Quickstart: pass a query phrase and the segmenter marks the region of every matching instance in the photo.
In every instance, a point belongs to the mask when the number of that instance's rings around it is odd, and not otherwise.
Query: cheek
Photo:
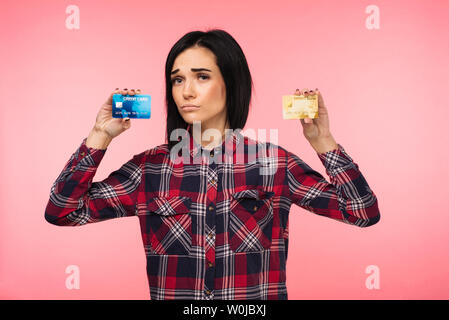
[[[219,83],[217,83],[215,84],[209,88],[208,93],[208,99],[212,100],[216,106],[220,106],[220,110],[222,108],[225,103],[226,97],[226,91],[225,86]]]
[[[176,89],[178,88],[173,87],[172,88],[171,93],[172,91],[172,96],[175,102],[179,101],[178,100],[179,93],[178,95],[179,90]]]

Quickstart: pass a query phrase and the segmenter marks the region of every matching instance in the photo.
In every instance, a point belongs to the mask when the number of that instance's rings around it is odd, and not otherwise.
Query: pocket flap
[[[241,191],[232,194],[232,196],[236,199],[249,198],[258,200],[262,200],[271,198],[274,194],[274,192],[268,191],[264,191],[260,189],[249,189]]]
[[[147,204],[148,210],[155,213],[159,215],[168,216],[179,214],[184,214],[190,212],[191,198],[182,196],[175,196],[170,198],[162,197],[155,197],[149,200]]]

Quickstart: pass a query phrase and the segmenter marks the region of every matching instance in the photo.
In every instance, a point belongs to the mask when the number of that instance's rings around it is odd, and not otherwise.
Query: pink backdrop
[[[125,218],[79,227],[56,227],[43,220],[51,186],[65,163],[91,129],[100,106],[115,87],[140,88],[152,97],[152,119],[134,120],[131,129],[119,137],[110,145],[93,181],[101,180],[136,154],[162,143],[164,136],[164,65],[169,49],[186,31],[222,28],[234,36],[245,52],[256,87],[246,128],[279,129],[279,145],[293,152],[326,177],[324,167],[302,134],[300,122],[281,119],[281,95],[291,93],[297,88],[319,88],[329,109],[332,133],[357,163],[379,200],[381,220],[377,225],[362,229],[317,216],[296,206],[290,211],[290,244],[287,265],[287,285],[290,299],[449,299],[448,170],[449,150],[447,89],[449,84],[448,1],[315,1],[125,1],[2,1],[0,13],[1,57],[0,176],[0,299],[149,299],[144,252],[137,218]],[[66,28],[66,8],[73,4],[80,8],[80,30]],[[80,289],[66,289],[66,268],[71,264],[80,268]],[[380,288],[367,289],[365,268],[376,265],[380,272]],[[369,30],[364,23],[371,14],[364,11],[371,5],[379,7],[380,29]]]

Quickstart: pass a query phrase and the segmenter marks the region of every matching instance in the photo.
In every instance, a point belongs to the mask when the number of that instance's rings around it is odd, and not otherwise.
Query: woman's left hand
[[[330,131],[329,122],[328,112],[326,107],[324,103],[323,97],[318,89],[312,90],[306,88],[301,91],[298,88],[295,92],[295,95],[299,95],[303,94],[306,96],[316,94],[318,95],[318,118],[310,119],[311,118],[300,119],[303,129],[303,133],[305,137],[316,151],[320,153],[335,149],[338,147]]]
[[[301,91],[298,89],[296,89],[295,95],[299,95],[303,94],[305,96],[316,94],[318,95],[318,118],[311,119],[311,118],[300,119],[303,129],[304,135],[308,141],[317,139],[321,137],[327,137],[332,134],[330,134],[329,122],[328,113],[326,107],[325,107],[323,98],[318,89],[312,90],[306,88]]]

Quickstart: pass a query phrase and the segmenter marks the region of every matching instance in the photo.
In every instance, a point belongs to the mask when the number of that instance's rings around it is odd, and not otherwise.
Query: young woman
[[[380,216],[376,197],[356,165],[330,132],[328,115],[320,90],[295,90],[296,94],[317,94],[319,98],[319,118],[300,120],[304,135],[322,162],[330,179],[330,183],[294,154],[272,143],[262,144],[241,134],[238,129],[243,129],[247,119],[251,94],[252,80],[245,57],[238,43],[225,31],[213,30],[206,32],[188,32],[172,48],[167,58],[165,71],[166,83],[167,122],[166,143],[138,154],[101,182],[91,182],[111,140],[132,126],[129,119],[116,119],[111,117],[112,94],[117,93],[134,95],[141,90],[116,89],[109,97],[98,113],[94,127],[71,157],[52,187],[44,218],[50,223],[63,226],[77,226],[123,216],[138,216],[147,260],[147,270],[151,299],[287,299],[286,266],[288,243],[288,218],[291,205],[295,204],[311,212],[360,227],[367,227],[379,221]],[[276,170],[261,170],[268,167]]]

